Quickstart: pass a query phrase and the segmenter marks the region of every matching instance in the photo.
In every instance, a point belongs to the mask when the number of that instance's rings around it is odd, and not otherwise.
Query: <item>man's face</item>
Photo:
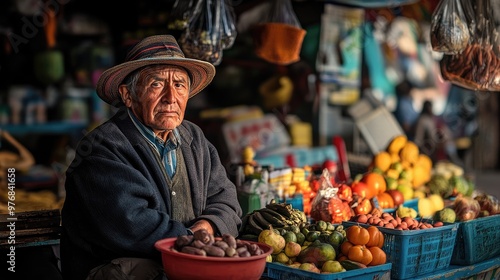
[[[137,99],[129,94],[130,99],[124,98],[125,105],[131,109],[139,120],[145,125],[151,128],[154,132],[159,133],[166,131],[170,131],[180,125],[184,117],[186,107],[189,96],[189,77],[186,71],[182,68],[170,66],[155,66],[148,67],[140,71],[136,91]]]

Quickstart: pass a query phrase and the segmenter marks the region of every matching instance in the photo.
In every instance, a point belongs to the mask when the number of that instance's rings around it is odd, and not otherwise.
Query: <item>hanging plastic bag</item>
[[[455,54],[464,50],[469,43],[470,35],[466,17],[463,9],[461,0],[441,0],[433,13],[431,21],[431,40],[432,50],[448,54]],[[470,5],[467,2],[466,5]]]
[[[206,61],[216,65],[220,64],[222,57],[221,25],[221,4],[223,0],[199,0],[196,4],[189,22],[189,26],[182,34],[179,40],[179,44],[187,57],[194,58]]]
[[[470,42],[463,51],[457,54],[449,55],[445,54],[440,62],[440,67],[443,78],[455,84],[471,90],[488,91],[500,91],[500,40],[498,32],[496,29],[493,10],[499,6],[492,5],[491,0],[478,0],[470,7],[472,18],[468,23],[470,30],[471,38]],[[464,1],[463,4],[470,2]]]
[[[299,61],[300,57],[299,55],[306,32],[301,26],[299,21],[294,11],[290,0],[273,0],[271,6],[270,12],[268,15],[267,21],[254,27],[253,34],[256,55],[261,58],[269,62],[282,65],[287,65]]]
[[[167,29],[171,32],[175,33],[179,33],[183,31],[188,28],[189,20],[191,17],[194,5],[194,0],[188,0],[190,1],[182,0],[176,0],[173,5],[167,23]]]
[[[222,48],[227,49],[231,48],[236,38],[237,34],[236,26],[235,22],[236,20],[236,16],[233,8],[229,0],[223,0],[221,3],[221,18]]]

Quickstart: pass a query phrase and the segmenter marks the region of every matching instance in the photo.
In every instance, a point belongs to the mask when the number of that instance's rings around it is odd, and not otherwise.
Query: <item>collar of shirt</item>
[[[157,137],[153,130],[141,123],[129,109],[128,113],[132,121],[138,130],[145,139],[147,141],[157,150],[163,162],[167,172],[171,179],[175,173],[177,161],[175,150],[180,146],[180,140],[179,133],[177,129],[172,130],[168,137],[167,142],[164,142],[161,138]]]

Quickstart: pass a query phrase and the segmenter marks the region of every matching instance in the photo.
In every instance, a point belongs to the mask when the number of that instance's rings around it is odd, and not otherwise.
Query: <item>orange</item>
[[[399,155],[401,159],[401,161],[406,161],[413,164],[417,162],[419,158],[419,149],[417,145],[413,142],[411,141],[407,141],[407,142],[404,146],[399,153]]]
[[[392,162],[391,156],[388,152],[384,151],[381,151],[374,156],[373,161],[373,166],[379,169],[383,172],[387,171],[389,168]]]
[[[364,183],[377,195],[386,191],[387,187],[387,184],[384,176],[378,173],[374,172],[369,172],[364,174],[362,179],[360,180]]]
[[[430,157],[425,154],[419,154],[418,161],[417,159],[416,165],[423,167],[425,170],[429,171],[433,170],[432,169],[433,164],[431,159],[430,158]]]
[[[398,154],[400,151],[406,144],[408,140],[406,136],[407,135],[401,134],[403,135],[398,135],[393,138],[390,142],[387,148],[387,151],[391,154]]]

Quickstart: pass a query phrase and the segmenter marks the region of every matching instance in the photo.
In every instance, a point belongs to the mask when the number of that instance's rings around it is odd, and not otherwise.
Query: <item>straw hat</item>
[[[121,98],[118,89],[128,75],[135,70],[144,66],[162,64],[179,66],[185,68],[190,76],[191,82],[191,90],[189,98],[191,98],[202,90],[211,82],[215,75],[215,67],[208,62],[196,59],[186,58],[174,37],[170,35],[156,35],[144,39],[137,43],[127,54],[125,62],[110,68],[103,72],[98,81],[96,86],[96,90],[99,97],[106,102],[116,107],[121,102]]]

